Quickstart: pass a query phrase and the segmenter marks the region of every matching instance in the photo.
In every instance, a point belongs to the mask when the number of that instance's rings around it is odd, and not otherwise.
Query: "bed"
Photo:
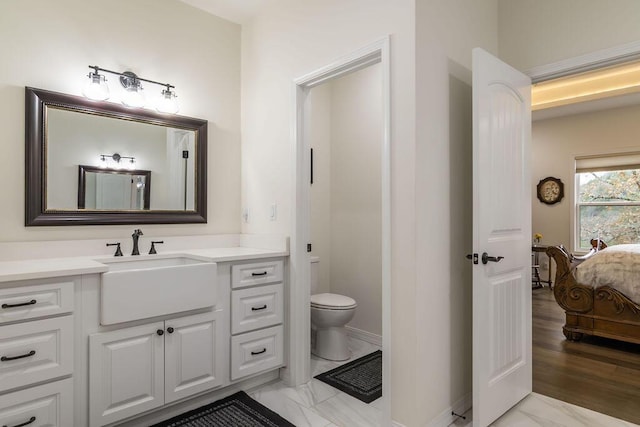
[[[566,311],[566,322],[562,329],[567,340],[578,341],[586,334],[640,344],[640,245],[617,245],[600,250],[600,242],[596,242],[595,246],[587,256],[573,257],[563,246],[549,247],[546,252],[556,263],[556,282],[553,290],[556,301]]]

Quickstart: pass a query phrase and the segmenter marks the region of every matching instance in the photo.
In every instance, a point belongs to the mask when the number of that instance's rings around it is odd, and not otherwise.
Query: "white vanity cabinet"
[[[90,413],[90,426],[100,426],[115,422],[200,392],[222,385],[223,367],[219,362],[226,346],[221,337],[220,323],[216,316],[220,313],[212,311],[108,332],[92,334],[89,338],[90,369],[89,373]]]
[[[74,370],[74,302],[75,288],[79,278],[65,278],[30,280],[0,283],[0,425],[9,427],[17,425],[60,427],[73,425],[73,381],[70,377]]]
[[[231,282],[232,286],[231,297],[231,380],[235,381],[257,373],[283,366],[284,361],[283,326],[283,261],[279,259],[237,264],[232,265],[231,272]]]

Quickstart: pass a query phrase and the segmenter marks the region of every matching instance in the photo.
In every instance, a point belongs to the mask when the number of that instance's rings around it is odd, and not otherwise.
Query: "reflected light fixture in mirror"
[[[136,170],[136,161],[135,157],[127,156],[122,156],[118,153],[114,153],[113,155],[103,154],[99,155],[99,160],[98,167],[104,169],[108,168],[117,169],[122,169],[126,168],[132,170]],[[120,161],[123,159],[128,159],[128,162],[125,164]]]
[[[116,75],[118,75],[121,84],[124,89],[121,99],[123,104],[129,107],[145,107],[145,98],[143,92],[142,81],[153,84],[165,87],[162,91],[156,106],[158,112],[174,114],[178,112],[178,104],[176,100],[175,86],[168,83],[163,83],[143,78],[130,71],[120,72],[105,69],[98,66],[88,66],[95,71],[89,73],[89,81],[87,82],[83,91],[83,95],[88,98],[94,100],[106,100],[109,96],[109,90],[106,84],[106,80],[104,76],[99,74],[99,71]]]

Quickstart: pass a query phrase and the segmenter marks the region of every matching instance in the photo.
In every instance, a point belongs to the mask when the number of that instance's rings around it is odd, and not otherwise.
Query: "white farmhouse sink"
[[[204,261],[183,255],[168,257],[150,257],[110,259],[99,261],[109,266],[109,271],[102,274],[101,293],[101,324],[106,325],[148,318],[214,306],[217,302],[216,287],[217,267],[216,263]]]

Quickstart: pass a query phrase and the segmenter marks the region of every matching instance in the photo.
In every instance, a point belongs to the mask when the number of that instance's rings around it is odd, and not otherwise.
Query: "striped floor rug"
[[[382,352],[379,350],[316,376],[315,378],[328,384],[366,403],[369,403],[382,396]]]
[[[157,424],[151,427],[239,427],[295,427],[294,425],[248,396],[245,392],[241,391],[225,398],[172,418]]]

